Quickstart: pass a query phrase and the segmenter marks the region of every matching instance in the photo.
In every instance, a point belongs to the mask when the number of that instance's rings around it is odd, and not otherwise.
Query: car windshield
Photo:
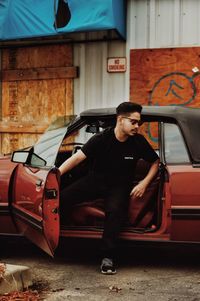
[[[65,116],[59,117],[56,121],[52,123],[46,131],[41,137],[35,145],[34,148],[33,152],[37,155],[44,159],[47,163],[46,165],[48,166],[52,166],[54,165],[58,150],[67,130],[67,128],[76,118],[76,116],[72,115],[68,116]]]

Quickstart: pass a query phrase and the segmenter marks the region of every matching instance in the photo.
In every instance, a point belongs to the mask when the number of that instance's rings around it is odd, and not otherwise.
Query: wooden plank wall
[[[3,50],[2,55],[2,121],[0,121],[1,145],[0,153],[7,153],[17,149],[26,147],[35,143],[39,136],[57,116],[72,114],[73,94],[73,80],[77,75],[77,69],[72,66],[72,46],[68,44],[64,45],[39,46],[7,49]]]
[[[178,48],[156,49],[143,49],[131,50],[130,55],[130,101],[137,102],[143,105],[156,105],[160,106],[165,105],[172,105],[196,107],[200,107],[200,47],[191,47],[187,48]],[[145,128],[141,128],[142,133],[145,135],[154,148],[158,148],[157,141],[158,130],[157,125],[149,125],[151,124],[145,126]]]
[[[200,107],[200,47],[191,47],[187,48],[178,48],[156,49],[143,49],[131,50],[130,55],[130,99],[145,105],[177,105],[195,107]]]

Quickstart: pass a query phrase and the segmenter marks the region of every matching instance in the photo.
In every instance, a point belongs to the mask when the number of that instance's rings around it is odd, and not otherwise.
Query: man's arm
[[[157,159],[151,166],[148,173],[145,178],[138,183],[132,190],[130,194],[131,195],[133,195],[137,197],[142,197],[147,187],[155,176],[157,174],[159,166],[159,159]]]
[[[60,170],[61,175],[69,171],[79,164],[81,162],[86,159],[86,157],[84,153],[80,150],[78,151],[69,158],[59,167],[59,172]]]

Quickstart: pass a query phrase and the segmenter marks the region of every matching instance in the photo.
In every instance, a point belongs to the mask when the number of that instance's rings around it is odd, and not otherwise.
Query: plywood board
[[[16,81],[31,80],[50,79],[62,79],[73,78],[77,77],[77,68],[75,67],[57,67],[53,68],[48,67],[44,68],[38,68],[22,69],[8,70],[2,71],[2,81]]]
[[[70,102],[67,96],[72,95],[70,91],[66,95],[66,80],[61,79],[59,80],[51,80],[29,81],[14,82],[3,82],[3,91],[6,91],[3,98],[3,117],[4,121],[14,121],[24,123],[22,122],[45,123],[49,123],[50,120],[55,120],[56,117],[69,113],[66,110],[66,102],[72,103]],[[68,110],[71,109],[71,105],[68,104]],[[68,85],[70,90],[72,87],[72,85]]]
[[[2,153],[6,154],[10,153],[15,150],[20,149],[31,147],[38,139],[39,137],[39,135],[35,134],[28,134],[20,133],[22,134],[11,133],[7,133],[5,134],[0,134],[2,135],[3,147],[3,151]]]
[[[178,48],[156,49],[143,49],[131,50],[130,55],[130,99],[144,105],[175,105],[196,107],[200,107],[200,47],[190,47],[186,48]]]
[[[3,52],[2,62],[3,70],[22,69],[36,68],[49,67],[57,67],[72,66],[72,46],[69,44],[62,44],[58,45],[34,46],[33,47],[11,48]]]
[[[137,102],[143,105],[156,105],[160,106],[167,105],[172,105],[196,107],[200,107],[200,47],[190,47],[186,48],[149,49],[143,49],[131,50],[130,55],[130,101]],[[152,126],[148,125],[143,133],[152,145],[157,149],[157,136],[158,130],[156,125]]]
[[[59,116],[72,114],[73,86],[74,70],[76,70],[72,65],[72,47],[69,45],[52,45],[50,46],[43,46],[8,49],[4,49],[2,62],[4,74],[13,74],[16,70],[20,69],[24,70],[23,80],[18,81],[8,76],[2,83],[2,121],[0,122],[1,144],[1,148],[0,153],[5,153],[34,144],[42,132],[46,129],[49,124]],[[58,72],[64,68],[71,68],[67,70],[73,70],[70,74],[69,78],[58,78],[61,76],[52,76],[52,70]],[[35,67],[46,72],[42,75],[42,71],[39,78],[34,77],[34,79],[29,76]]]

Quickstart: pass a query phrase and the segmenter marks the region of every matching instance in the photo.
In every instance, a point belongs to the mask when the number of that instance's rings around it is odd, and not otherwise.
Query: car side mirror
[[[11,161],[17,163],[26,163],[29,155],[29,151],[14,151],[12,155]]]
[[[27,164],[31,166],[42,167],[46,166],[46,161],[42,158],[36,154],[35,153],[31,153],[28,151],[16,151],[14,152],[13,152],[11,160],[12,162],[19,163]]]

